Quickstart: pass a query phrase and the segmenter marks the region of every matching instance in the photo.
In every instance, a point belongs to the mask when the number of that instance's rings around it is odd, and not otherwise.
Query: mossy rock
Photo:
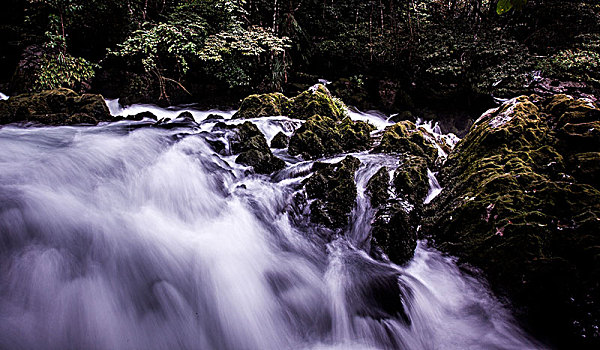
[[[370,132],[374,129],[370,124],[360,121],[353,121],[349,118],[338,121],[325,116],[315,115],[305,122],[291,137],[288,150],[291,155],[300,155],[307,159],[311,159],[338,154],[344,152],[358,151],[367,149],[371,144]]]
[[[290,100],[284,95],[280,93],[269,93],[267,94],[257,94],[246,97],[243,101],[238,111],[233,116],[234,119],[243,119],[265,117],[283,115],[287,115],[288,107]]]
[[[308,198],[314,200],[311,204],[311,220],[315,223],[320,224],[332,229],[340,229],[348,225],[349,221],[349,216],[356,203],[357,190],[354,179],[354,175],[360,164],[360,162],[356,157],[348,156],[340,162],[332,164],[322,163],[315,163],[313,166],[314,174],[306,180],[305,185]]]
[[[264,136],[256,126],[250,122],[245,122],[234,127],[235,137],[230,141],[231,147],[231,151],[235,154],[239,154],[236,159],[236,163],[252,166],[257,173],[268,174],[281,169],[285,168],[285,162],[274,156],[269,148],[266,140]]]
[[[325,86],[321,84],[317,84],[295,97],[290,99],[280,93],[272,93],[257,95],[250,95],[244,99],[238,111],[234,114],[233,118],[238,119],[256,118],[261,117],[284,115],[292,118],[306,120],[316,114],[328,117],[334,120],[341,120],[347,116],[347,108],[340,100],[332,96]]]
[[[332,96],[328,89],[323,84],[317,84],[293,98],[289,106],[288,115],[290,118],[301,119],[305,120],[315,115],[325,116],[337,121],[347,117],[347,108],[342,101]]]
[[[390,193],[389,189],[391,180],[388,168],[383,165],[369,180],[366,189],[368,194],[370,198],[371,204],[373,208],[377,208],[383,205],[387,202],[390,197]]]
[[[398,167],[394,173],[394,177],[393,181],[397,195],[405,197],[410,202],[419,207],[427,195],[429,185],[427,173],[427,160],[423,157],[409,155],[402,158]]]
[[[291,138],[282,132],[280,132],[275,135],[271,141],[271,146],[272,148],[281,149],[288,147],[289,142]]]
[[[429,164],[433,164],[437,157],[438,153],[437,149],[432,142],[433,137],[426,134],[426,131],[419,128],[411,121],[401,121],[385,129],[380,144],[374,150],[374,152],[385,153],[404,153],[417,156],[424,157]]]
[[[38,93],[25,94],[13,96],[7,100],[0,101],[0,123],[3,124],[17,122],[37,122],[50,125],[96,124],[101,121],[111,121],[112,117],[102,96],[98,95],[88,94],[80,95],[69,89],[63,88],[53,90],[49,90]]]
[[[494,287],[509,296],[535,328],[577,347],[589,346],[600,339],[596,326],[600,320],[600,238],[600,192],[598,186],[598,171],[600,144],[596,141],[593,129],[599,115],[597,105],[560,94],[546,99],[534,95],[515,98],[478,119],[468,134],[453,150],[439,176],[444,190],[432,205],[423,226],[424,234],[431,236],[439,247],[482,269]]]

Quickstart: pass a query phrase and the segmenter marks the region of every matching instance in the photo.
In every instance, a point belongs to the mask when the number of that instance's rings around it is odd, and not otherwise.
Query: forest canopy
[[[364,96],[372,100],[373,91],[382,89],[382,81],[400,92],[390,104],[411,106],[414,96],[426,95],[443,101],[460,96],[508,96],[525,92],[538,77],[577,80],[592,89],[598,89],[600,4],[591,0],[374,0],[370,1],[264,0],[107,0],[10,0],[3,15],[2,35],[9,39],[3,44],[1,84],[9,92],[37,91],[61,86],[83,91],[92,90],[111,96],[129,97],[130,102],[160,100],[185,101],[210,92],[240,93],[274,91],[297,93],[318,76],[345,86],[338,92],[360,106]]]

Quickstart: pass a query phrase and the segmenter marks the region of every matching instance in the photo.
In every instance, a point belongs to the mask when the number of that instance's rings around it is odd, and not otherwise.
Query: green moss
[[[409,155],[403,158],[395,172],[393,180],[397,195],[404,197],[416,205],[420,205],[423,201],[427,194],[428,190],[427,161],[422,157]]]
[[[285,162],[274,156],[269,148],[264,136],[256,126],[250,122],[246,122],[235,127],[236,137],[231,142],[231,149],[233,153],[239,154],[236,159],[236,163],[252,166],[257,173],[268,174],[281,169],[285,167]]]
[[[593,326],[600,318],[600,291],[597,281],[600,270],[598,250],[593,247],[600,246],[600,208],[600,194],[597,185],[600,146],[595,131],[599,111],[587,101],[573,99],[563,94],[544,99],[536,96],[523,96],[508,102],[477,120],[470,132],[455,148],[441,172],[440,179],[445,189],[434,203],[423,225],[424,233],[432,236],[440,247],[483,269],[495,288],[506,292],[518,306],[524,307],[534,325],[561,333],[596,335]]]
[[[259,95],[250,95],[244,99],[238,111],[233,118],[254,118],[270,116],[283,115],[298,119],[306,120],[316,114],[330,118],[336,121],[347,117],[347,107],[338,99],[332,96],[325,86],[318,84],[303,92],[297,96],[290,99],[280,93],[271,93]]]
[[[349,117],[340,121],[336,121],[326,116],[314,115],[305,122],[291,137],[288,150],[291,155],[300,155],[307,159],[311,159],[340,153],[367,149],[371,143],[370,133],[374,128],[370,125],[361,121],[352,121]]]
[[[101,121],[110,121],[112,118],[102,96],[89,94],[80,95],[69,89],[62,88],[54,90],[49,90],[38,93],[26,94],[14,96],[7,100],[0,101],[0,123],[4,124],[8,123],[24,121],[29,121],[52,125],[83,124],[96,124]]]
[[[286,115],[290,101],[287,97],[280,93],[267,93],[269,94],[255,95],[250,95],[244,99],[238,111],[233,116],[234,119],[243,119],[264,117],[273,116]]]
[[[307,119],[315,115],[319,115],[328,117],[334,120],[341,120],[347,116],[346,107],[341,101],[336,98],[334,98],[324,85],[318,84],[300,94],[292,99],[288,113],[288,117],[299,119]]]
[[[314,200],[311,204],[311,220],[316,223],[320,224],[333,229],[337,229],[345,227],[348,223],[350,213],[355,205],[357,193],[356,185],[354,179],[354,175],[360,164],[360,162],[356,157],[348,156],[340,162],[333,164],[315,163],[313,167],[314,173],[305,183],[305,186],[308,198]]]
[[[436,147],[428,139],[424,130],[417,128],[415,124],[409,121],[401,121],[387,128],[382,136],[381,143],[375,148],[374,152],[397,153],[405,153],[417,156],[424,157],[428,163],[433,164],[438,154]]]

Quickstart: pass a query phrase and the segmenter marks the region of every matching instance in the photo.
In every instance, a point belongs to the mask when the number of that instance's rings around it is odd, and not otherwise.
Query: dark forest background
[[[594,95],[600,86],[600,5],[594,0],[515,0],[513,9],[499,8],[512,1],[484,0],[373,0],[369,1],[339,0],[125,0],[6,0],[0,15],[0,91],[11,94],[65,86],[76,90],[102,93],[106,97],[120,97],[123,104],[150,102],[162,104],[190,103],[235,106],[241,97],[253,92],[280,91],[291,95],[324,78],[332,83],[327,86],[347,103],[362,109],[374,108],[408,114],[425,109],[470,110],[479,113],[495,97],[510,97],[524,93],[550,91]]]

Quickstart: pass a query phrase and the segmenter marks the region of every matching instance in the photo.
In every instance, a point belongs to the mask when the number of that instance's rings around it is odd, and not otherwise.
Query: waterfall
[[[362,162],[356,177],[359,196],[347,230],[329,239],[317,233],[321,230],[305,220],[306,212],[295,203],[295,195],[302,192],[302,181],[310,175],[312,163],[286,157],[287,167],[272,176],[252,175],[231,156],[218,155],[209,147],[210,122],[201,122],[209,112],[192,111],[199,124],[198,128],[135,128],[141,122],[123,121],[91,127],[76,126],[27,128],[7,125],[0,130],[0,349],[467,349],[537,349],[541,346],[525,333],[479,277],[461,271],[452,257],[447,257],[420,240],[413,260],[404,267],[373,259],[367,252],[373,210],[365,193],[366,181],[383,165],[393,167],[398,161],[389,155],[355,154]],[[253,120],[268,136],[280,131],[288,133],[302,122],[281,117]],[[181,112],[151,107],[159,118]],[[440,188],[430,171],[430,198]],[[135,105],[127,112],[111,106],[116,115],[149,108]]]
[[[429,188],[428,193],[424,201],[424,204],[429,204],[442,190],[442,189],[434,173],[429,169],[427,169],[428,180]]]

